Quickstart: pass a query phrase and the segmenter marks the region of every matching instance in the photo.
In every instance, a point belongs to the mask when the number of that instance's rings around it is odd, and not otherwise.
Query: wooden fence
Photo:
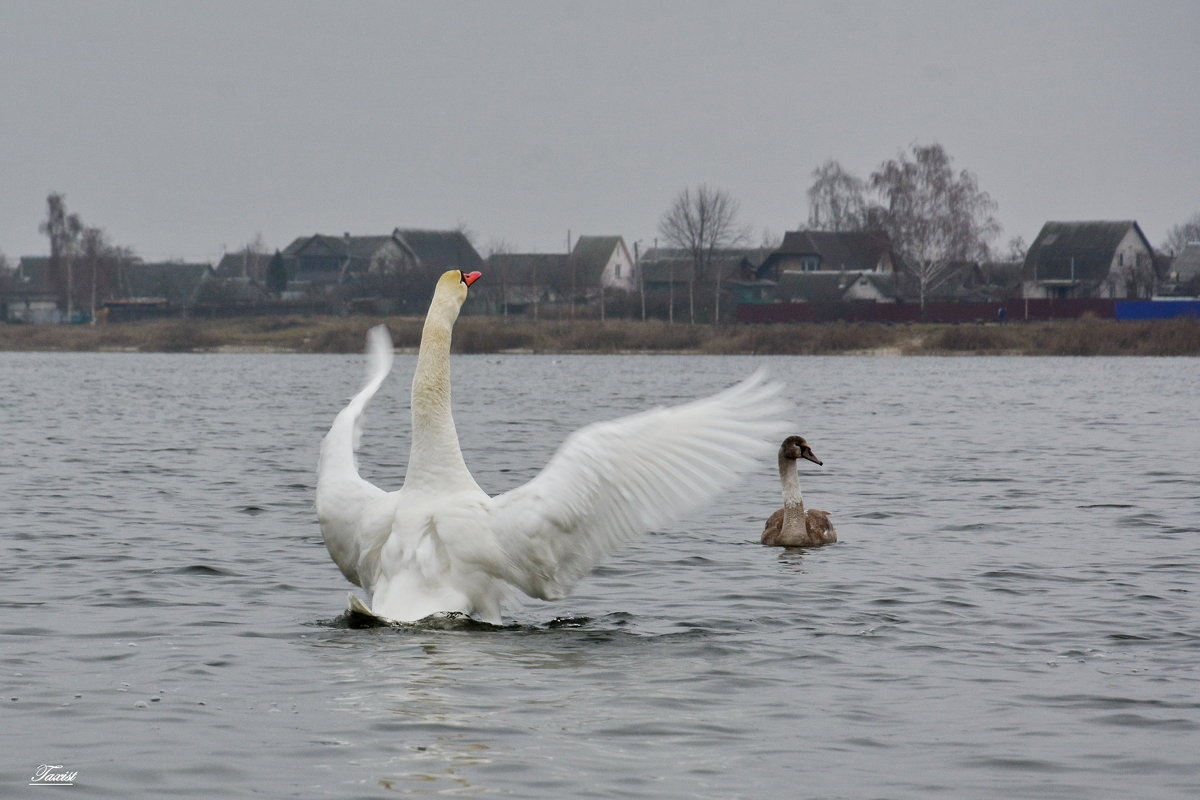
[[[925,322],[962,323],[1031,320],[1068,319],[1090,314],[1103,318],[1115,318],[1117,301],[1109,299],[1019,299],[993,303],[961,303],[943,302],[927,303],[923,318],[920,305],[916,303],[884,303],[866,302],[818,303],[739,304],[737,308],[737,321],[744,323],[828,322],[835,321],[893,323]]]

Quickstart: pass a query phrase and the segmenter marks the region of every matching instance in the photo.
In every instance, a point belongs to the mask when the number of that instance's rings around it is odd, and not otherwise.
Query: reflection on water
[[[360,627],[344,615],[346,585],[324,551],[311,506],[317,443],[362,371],[356,357],[0,354],[10,391],[0,395],[7,451],[0,465],[8,505],[0,510],[5,576],[0,618],[6,764],[0,794],[16,794],[40,763],[64,763],[89,795],[367,797],[491,794],[516,797],[1194,797],[1200,790],[1193,745],[1200,722],[1196,665],[1200,652],[1198,470],[1200,372],[1190,360],[719,358],[655,357],[463,357],[455,360],[455,401],[465,456],[483,487],[496,494],[533,477],[568,431],[594,420],[712,392],[765,363],[779,378],[804,381],[795,424],[826,462],[801,476],[807,501],[832,513],[842,541],[818,550],[763,549],[756,540],[780,493],[773,462],[710,507],[621,551],[561,603],[524,602],[500,627],[453,619],[399,627]],[[408,356],[369,412],[362,457],[365,475],[389,489],[400,485],[406,456]]]

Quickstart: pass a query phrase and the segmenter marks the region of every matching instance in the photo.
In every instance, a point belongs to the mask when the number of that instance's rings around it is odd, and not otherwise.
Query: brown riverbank
[[[825,323],[821,324],[730,325],[715,331],[709,326],[618,320],[601,323],[593,320],[560,321],[506,320],[493,317],[461,317],[454,335],[457,352],[613,353],[624,352],[726,354],[920,355],[954,354],[1200,356],[1200,321],[1193,319],[1123,322],[1091,318],[1050,322],[961,325],[922,324],[902,325]],[[386,322],[399,349],[415,348],[419,341],[422,320],[411,317],[268,317],[219,320],[159,320],[91,326],[0,325],[0,351],[243,352],[353,353],[362,349],[367,328]]]

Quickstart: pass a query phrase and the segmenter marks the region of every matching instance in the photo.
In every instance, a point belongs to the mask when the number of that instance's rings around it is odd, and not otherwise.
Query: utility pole
[[[634,242],[635,269],[637,270],[640,290],[641,310],[641,317],[643,324],[646,320],[645,287],[644,276],[641,269],[639,248],[640,244],[640,240]]]
[[[576,282],[575,267],[571,242],[571,232],[568,228],[567,235],[567,255],[571,278],[570,316],[573,320],[575,316]]]

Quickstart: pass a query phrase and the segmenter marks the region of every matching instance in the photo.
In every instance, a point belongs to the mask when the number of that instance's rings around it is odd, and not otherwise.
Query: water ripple
[[[343,612],[347,587],[324,551],[313,508],[313,462],[326,425],[362,375],[359,357],[0,354],[12,391],[6,397],[5,496],[20,499],[0,513],[6,593],[0,604],[0,663],[8,761],[17,773],[57,758],[76,770],[89,796],[360,797],[445,794],[551,797],[1191,798],[1200,794],[1194,742],[1200,722],[1200,611],[1193,599],[1200,574],[1195,458],[1200,376],[1190,360],[466,357],[455,361],[455,395],[465,456],[489,491],[501,492],[531,477],[571,429],[642,405],[710,392],[765,364],[779,377],[804,376],[806,391],[837,402],[801,407],[797,423],[827,463],[804,478],[806,498],[838,520],[840,544],[819,550],[765,550],[756,541],[779,490],[770,460],[719,503],[621,550],[560,603],[525,602],[497,627],[451,616],[404,626],[366,626]],[[361,456],[365,475],[391,489],[406,465],[408,356],[398,356],[396,372],[372,407]],[[1110,458],[1113,430],[1130,444],[1121,460]]]

